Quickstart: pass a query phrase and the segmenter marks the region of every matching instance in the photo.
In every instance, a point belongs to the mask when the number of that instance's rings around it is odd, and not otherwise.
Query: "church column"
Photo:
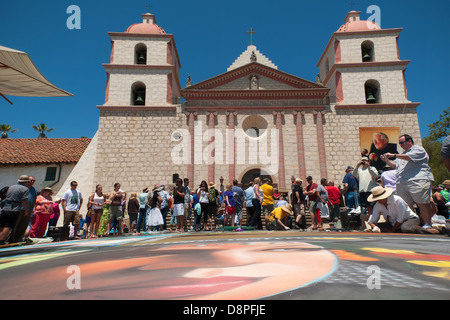
[[[215,125],[215,117],[217,114],[217,112],[211,112],[207,111],[206,113],[208,121],[208,127],[210,134],[209,144],[208,144],[211,148],[208,153],[208,181],[213,182],[215,181],[215,143],[214,145],[215,139],[214,133]]]
[[[316,123],[317,135],[318,147],[320,171],[321,177],[319,178],[327,178],[327,165],[325,147],[325,142],[323,124],[323,118],[324,112],[322,111],[313,111],[316,116]]]
[[[304,143],[303,128],[303,116],[304,118],[305,111],[294,111],[294,115],[296,116],[296,123],[297,145],[297,155],[299,171],[299,177],[303,180],[307,179],[306,178],[306,174],[305,155]]]
[[[229,181],[231,182],[236,178],[235,167],[235,123],[234,125],[235,120],[234,120],[237,113],[236,111],[233,111],[225,113],[228,115],[228,125],[227,144],[228,142],[227,149],[227,154],[228,156],[227,161],[228,165]]]
[[[193,186],[194,184],[194,133],[195,117],[197,113],[195,112],[187,112],[186,115],[188,118],[188,128],[190,140],[189,142],[188,155],[187,176],[190,182],[190,185]]]
[[[286,188],[285,177],[284,151],[283,135],[282,128],[282,116],[284,115],[284,111],[274,111],[274,115],[276,116],[276,126],[278,133],[278,187],[279,189],[284,188]]]

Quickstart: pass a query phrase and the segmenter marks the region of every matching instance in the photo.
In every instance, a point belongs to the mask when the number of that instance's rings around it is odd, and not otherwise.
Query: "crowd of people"
[[[310,175],[306,179],[307,185],[303,186],[303,179],[292,177],[290,189],[276,190],[269,179],[256,178],[245,186],[240,186],[237,180],[224,185],[222,176],[218,187],[214,182],[203,181],[196,187],[191,188],[189,179],[178,178],[174,184],[163,185],[159,184],[146,188],[139,193],[133,192],[127,198],[127,192],[121,189],[120,183],[115,183],[111,192],[105,193],[99,184],[85,202],[76,181],[72,181],[61,199],[52,199],[53,190],[44,188],[38,193],[33,186],[35,178],[27,175],[21,176],[16,184],[1,190],[0,243],[21,241],[26,238],[43,238],[49,227],[55,227],[62,209],[64,227],[72,229],[72,239],[93,238],[127,233],[137,235],[143,232],[179,232],[209,230],[229,225],[234,230],[240,231],[244,227],[255,229],[280,230],[294,229],[303,231],[343,229],[350,217],[360,217],[360,231],[378,232],[435,233],[446,232],[445,220],[449,218],[449,203],[450,180],[446,180],[440,185],[435,184],[428,162],[428,155],[422,147],[415,145],[412,136],[402,134],[399,138],[399,144],[405,151],[401,154],[387,152],[376,158],[386,163],[382,170],[372,165],[368,155],[364,154],[355,166],[347,166],[341,185],[337,186],[323,177],[318,185]],[[84,218],[79,214],[84,203],[89,211]],[[437,213],[439,222],[444,225],[439,229],[433,220]],[[306,217],[311,217],[308,226]]]

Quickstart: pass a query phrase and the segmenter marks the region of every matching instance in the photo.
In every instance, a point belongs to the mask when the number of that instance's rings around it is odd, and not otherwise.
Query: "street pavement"
[[[89,239],[0,248],[0,300],[74,300],[78,299],[99,300],[142,300],[239,301],[340,300],[448,300],[450,296],[450,237],[441,235],[377,234],[355,232],[301,232],[293,231],[200,232],[196,233],[169,233]],[[196,311],[190,308],[187,313]]]

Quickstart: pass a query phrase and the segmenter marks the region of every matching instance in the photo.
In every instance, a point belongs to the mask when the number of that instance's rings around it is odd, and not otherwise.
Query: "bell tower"
[[[405,77],[406,68],[410,60],[400,60],[398,42],[401,28],[383,29],[375,23],[371,21],[360,20],[360,11],[352,11],[347,14],[344,23],[332,36],[317,65],[323,84],[330,88],[330,102],[337,106],[350,106],[362,108],[388,104],[394,106],[398,104],[414,107],[418,105],[408,101]]]
[[[107,74],[107,84],[104,105],[98,108],[106,107],[110,109],[114,107],[134,107],[138,108],[149,107],[166,107],[179,103],[180,92],[179,75],[180,64],[173,35],[165,32],[163,28],[157,25],[154,14],[147,13],[142,15],[143,22],[131,25],[125,32],[109,32],[111,43],[111,52],[110,63],[103,65]]]

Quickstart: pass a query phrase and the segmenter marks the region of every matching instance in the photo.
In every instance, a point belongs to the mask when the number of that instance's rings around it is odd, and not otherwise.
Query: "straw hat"
[[[163,190],[164,188],[164,186],[160,185],[155,185],[155,186],[152,191],[155,192],[159,192]]]
[[[289,214],[293,214],[292,205],[290,204],[286,204],[288,205],[281,206],[281,209],[287,213]]]
[[[53,190],[52,189],[48,187],[43,187],[45,188],[41,189],[41,194],[45,191],[49,191],[51,196],[53,194]]]
[[[18,182],[20,183],[29,182],[29,176],[27,175],[21,175],[19,178]]]
[[[210,182],[209,185],[210,188],[216,188],[216,184],[214,182]]]
[[[379,200],[388,198],[393,192],[393,189],[388,187],[384,188],[380,186],[376,186],[378,187],[374,187],[371,191],[372,193],[367,199],[368,202],[374,202]]]
[[[450,180],[444,180],[446,181],[442,182],[442,185],[450,185]]]

